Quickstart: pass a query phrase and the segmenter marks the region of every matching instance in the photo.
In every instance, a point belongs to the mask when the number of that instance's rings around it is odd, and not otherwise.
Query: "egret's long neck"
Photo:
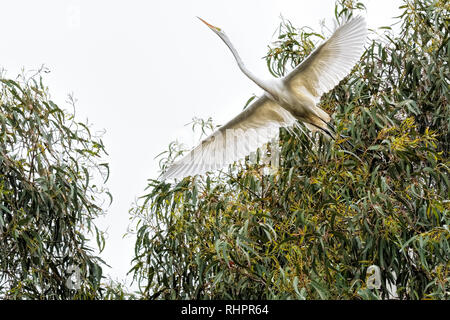
[[[227,36],[226,35],[222,33],[223,34],[218,34],[221,39],[223,40],[230,50],[235,58],[239,67],[243,73],[261,88],[267,92],[272,94],[271,90],[266,81],[264,81],[255,76],[252,72],[250,72],[244,64],[238,53]]]

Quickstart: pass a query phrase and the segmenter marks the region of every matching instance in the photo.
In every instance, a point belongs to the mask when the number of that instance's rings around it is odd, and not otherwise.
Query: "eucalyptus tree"
[[[369,33],[370,39],[356,67],[332,90],[322,96],[318,106],[329,114],[337,132],[335,141],[318,134],[304,135],[280,128],[278,142],[271,145],[253,161],[236,162],[220,172],[185,178],[172,183],[150,178],[146,193],[132,210],[136,223],[136,241],[132,272],[144,298],[157,299],[312,299],[379,299],[395,297],[401,299],[447,299],[449,295],[449,119],[448,18],[449,6],[446,1],[404,0],[401,15],[395,19],[399,32],[388,26]],[[307,27],[297,27],[288,21],[281,21],[276,41],[271,44],[265,57],[270,73],[282,78],[305,59],[326,35]],[[340,0],[336,5],[335,16],[338,21],[365,9],[361,2]],[[173,142],[161,156],[160,164],[163,174],[184,152],[183,147]],[[368,267],[374,265],[380,269],[380,288],[368,286]],[[276,151],[280,153],[277,170],[270,170],[262,159]],[[203,129],[214,127],[206,120]]]
[[[109,200],[105,195],[109,194],[103,184],[109,173],[108,164],[101,161],[106,152],[102,140],[92,134],[85,123],[78,122],[73,113],[62,109],[50,99],[49,89],[43,83],[43,69],[33,76],[22,75],[15,79],[0,77],[0,298],[5,299],[88,299],[101,297],[102,262],[89,245],[87,237],[92,236],[96,238],[99,249],[103,249],[105,243],[102,232],[95,226],[94,219],[102,213]]]

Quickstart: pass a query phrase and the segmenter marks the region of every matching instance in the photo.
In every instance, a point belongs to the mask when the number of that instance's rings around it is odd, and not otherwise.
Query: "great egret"
[[[360,57],[362,53],[367,31],[366,23],[363,17],[359,16],[348,20],[344,24],[337,28],[331,37],[320,45],[300,64],[285,77],[266,80],[258,79],[247,69],[224,31],[199,18],[204,23],[225,42],[235,58],[239,67],[244,74],[264,90],[264,94],[255,100],[245,109],[233,119],[218,129],[180,160],[172,164],[161,177],[162,180],[169,178],[200,174],[221,168],[248,155],[276,136],[280,127],[288,128],[294,126],[297,120],[303,122],[311,131],[320,130],[331,136],[329,129],[330,116],[316,105],[322,95],[337,85],[351,70]]]

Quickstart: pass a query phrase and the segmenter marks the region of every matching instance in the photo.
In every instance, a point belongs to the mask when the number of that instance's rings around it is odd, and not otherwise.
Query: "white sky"
[[[244,104],[252,94],[260,94],[260,89],[240,72],[230,52],[219,38],[195,17],[199,16],[226,32],[250,70],[263,77],[270,77],[263,59],[282,15],[296,26],[310,26],[320,31],[319,22],[324,19],[329,27],[333,26],[334,0],[224,0],[220,1],[206,0],[110,1],[54,0],[0,1],[0,67],[6,68],[8,77],[15,77],[22,70],[35,70],[43,64],[51,70],[44,80],[48,86],[53,100],[62,107],[69,107],[65,103],[67,94],[72,93],[78,99],[76,112],[78,120],[88,120],[93,131],[107,130],[103,140],[108,151],[111,174],[108,186],[114,198],[113,204],[107,210],[108,214],[100,222],[100,226],[108,230],[107,246],[101,256],[113,267],[104,271],[115,279],[123,281],[133,255],[134,237],[122,238],[130,222],[128,212],[136,198],[144,194],[148,178],[156,178],[158,174],[158,162],[153,158],[166,148],[169,143],[177,138],[191,146],[195,143],[189,127],[184,127],[194,116],[204,118],[211,116],[216,124],[222,124],[241,111]],[[399,0],[367,0],[367,18],[370,29],[389,24],[398,13]]]

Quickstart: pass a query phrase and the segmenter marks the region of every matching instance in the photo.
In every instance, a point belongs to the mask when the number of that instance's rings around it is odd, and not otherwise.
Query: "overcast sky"
[[[241,111],[244,104],[252,94],[261,94],[260,89],[240,72],[231,54],[221,40],[195,17],[200,17],[226,31],[248,68],[261,77],[269,77],[263,58],[282,16],[297,26],[308,25],[320,31],[319,22],[324,19],[329,28],[333,26],[334,0],[302,0],[199,0],[195,1],[171,0],[146,1],[16,0],[0,2],[0,68],[6,68],[8,77],[15,77],[22,70],[36,70],[43,64],[51,71],[44,80],[48,86],[53,100],[62,107],[67,108],[66,97],[72,92],[77,100],[76,113],[78,120],[88,120],[94,132],[106,130],[103,140],[109,154],[106,160],[110,163],[111,174],[108,186],[114,198],[113,204],[108,208],[106,217],[100,221],[100,226],[108,230],[107,246],[101,256],[113,267],[104,271],[115,279],[124,280],[133,254],[134,237],[122,238],[129,224],[128,211],[135,199],[143,194],[148,178],[156,178],[158,174],[158,162],[153,158],[166,148],[169,143],[177,138],[192,147],[194,142],[190,129],[184,126],[194,117],[207,118],[211,116],[216,124],[222,124]],[[398,13],[399,0],[368,0],[366,17],[370,29],[389,24]]]

